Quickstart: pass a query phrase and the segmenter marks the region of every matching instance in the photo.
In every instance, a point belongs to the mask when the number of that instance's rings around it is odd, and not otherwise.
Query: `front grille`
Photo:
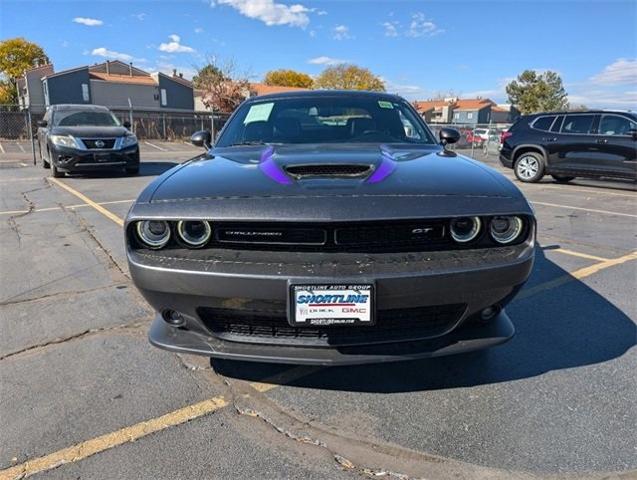
[[[284,312],[273,314],[268,312],[248,311],[202,307],[198,309],[199,316],[212,335],[224,340],[247,343],[294,345],[322,347],[387,343],[430,338],[444,334],[456,324],[466,309],[466,303],[445,305],[386,310],[381,310],[377,313],[376,326],[296,327],[289,326]]]
[[[98,138],[96,139],[81,139],[87,149],[113,149],[115,144],[116,138]]]
[[[352,177],[368,175],[372,169],[371,165],[359,164],[316,164],[312,165],[297,165],[287,166],[285,169],[287,173],[296,178],[311,177]]]
[[[262,248],[266,246],[273,249],[282,249],[304,251],[356,252],[375,253],[434,249],[454,245],[446,231],[446,222],[439,220],[424,220],[422,221],[400,221],[377,223],[378,222],[302,224],[268,223],[255,222],[231,223],[220,222],[213,224],[214,236],[213,244],[235,248]]]

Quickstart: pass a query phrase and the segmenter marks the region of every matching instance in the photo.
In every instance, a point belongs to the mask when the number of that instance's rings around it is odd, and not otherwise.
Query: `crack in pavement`
[[[128,288],[128,284],[118,283],[115,283],[107,285],[83,290],[66,291],[50,293],[35,297],[31,297],[15,300],[14,299],[27,292],[22,292],[9,298],[6,300],[0,301],[0,307],[32,302],[58,297],[71,297],[103,290],[114,288],[119,289],[124,288]],[[36,290],[47,285],[42,285],[34,289],[28,290],[31,291]]]
[[[0,361],[37,350],[43,349],[49,346],[62,344],[71,341],[103,333],[109,333],[113,331],[134,330],[148,325],[149,321],[148,319],[145,320],[137,321],[130,323],[121,324],[113,326],[93,328],[87,329],[72,335],[65,337],[58,338],[37,344],[32,345],[0,356]]]
[[[43,179],[45,186],[39,187],[29,190],[20,192],[24,200],[27,205],[27,210],[24,212],[19,214],[11,215],[6,221],[10,228],[16,235],[18,243],[20,249],[22,245],[22,237],[19,226],[15,219],[18,219],[24,217],[32,213],[36,208],[35,203],[29,198],[28,194],[38,191],[46,189],[51,188],[51,185]]]

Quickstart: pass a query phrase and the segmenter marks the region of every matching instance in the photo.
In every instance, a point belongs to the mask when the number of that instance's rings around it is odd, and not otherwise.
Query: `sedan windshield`
[[[328,96],[273,99],[243,104],[227,126],[216,144],[220,147],[243,145],[273,143],[291,144],[320,143],[388,143],[435,144],[436,139],[405,101],[386,100],[382,97],[351,95],[353,96]]]
[[[103,111],[92,111],[86,110],[84,111],[57,111],[54,115],[54,124],[57,126],[118,126],[121,124],[118,120],[111,112]]]

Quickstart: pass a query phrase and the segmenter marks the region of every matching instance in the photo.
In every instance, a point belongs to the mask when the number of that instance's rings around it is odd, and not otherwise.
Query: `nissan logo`
[[[98,140],[95,142],[95,146],[98,148],[103,148],[105,145],[104,141],[100,140]]]

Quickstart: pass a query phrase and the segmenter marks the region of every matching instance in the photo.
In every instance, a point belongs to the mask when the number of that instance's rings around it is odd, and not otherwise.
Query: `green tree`
[[[197,74],[194,75],[192,79],[193,87],[199,89],[204,87],[212,79],[216,79],[221,81],[226,79],[220,67],[213,63],[209,63],[198,70]]]
[[[23,75],[24,71],[34,66],[36,62],[44,64],[49,61],[43,49],[36,44],[19,37],[5,40],[0,42],[0,73],[8,85],[2,85],[3,96],[3,100],[13,103],[17,103],[17,97],[16,82],[19,77]]]
[[[372,73],[370,70],[350,64],[342,64],[326,68],[316,79],[314,83],[314,88],[329,89],[385,91],[385,85],[382,79]]]
[[[526,70],[506,86],[506,90],[510,103],[518,109],[523,114],[528,114],[546,111],[556,111],[568,109],[568,97],[563,85],[561,77],[556,73],[551,71],[547,71],[543,73],[539,73],[533,70]]]
[[[314,81],[308,74],[288,69],[280,69],[278,70],[273,70],[266,73],[264,83],[271,86],[282,86],[306,88],[312,88]]]

